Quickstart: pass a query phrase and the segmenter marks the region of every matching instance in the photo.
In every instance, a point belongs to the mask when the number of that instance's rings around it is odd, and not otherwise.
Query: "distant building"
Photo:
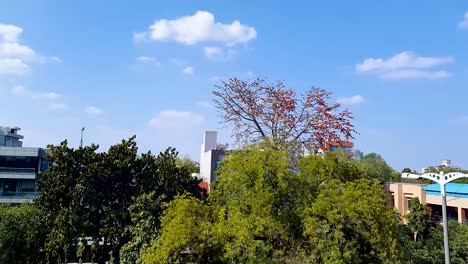
[[[394,206],[397,211],[403,216],[407,215],[411,206],[411,198],[417,197],[421,203],[427,207],[430,211],[432,221],[440,223],[442,220],[442,212],[440,188],[440,184],[431,184],[399,183],[385,183],[385,190],[389,195],[389,203]],[[447,209],[448,221],[457,221],[466,224],[468,215],[468,184],[454,183],[446,183]]]
[[[452,166],[451,160],[442,160],[440,164],[440,165],[433,166],[427,167],[421,169],[421,173],[423,174],[430,171],[428,170],[431,168],[439,169],[437,170],[451,169],[451,171],[457,171],[461,170],[461,168],[456,166]]]
[[[22,142],[23,136],[18,134],[19,128],[0,127],[0,203],[19,203],[32,202],[38,195],[36,181],[40,176],[42,172],[48,168],[48,163],[45,158],[47,154],[45,149],[40,148],[22,147]]]
[[[349,141],[341,141],[339,142],[331,142],[325,145],[325,151],[334,152],[345,153],[348,157],[352,158],[354,155],[353,149],[354,145],[354,143]]]
[[[221,161],[224,159],[228,145],[229,144],[218,144],[217,139],[217,131],[204,131],[203,141],[201,146],[200,169],[200,176],[204,182],[210,184],[216,180],[216,176],[215,172]]]
[[[327,152],[345,153],[348,157],[352,158],[354,155],[353,149],[354,145],[354,143],[349,141],[336,141],[334,142],[330,142],[325,144],[324,147],[320,148],[316,148],[315,150],[310,151],[304,148],[304,150],[302,154],[303,156],[312,155],[322,155]]]

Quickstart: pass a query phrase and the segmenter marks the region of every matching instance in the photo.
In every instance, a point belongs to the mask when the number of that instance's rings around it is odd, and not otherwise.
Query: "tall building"
[[[221,161],[224,159],[228,145],[226,144],[217,144],[217,131],[205,131],[201,147],[200,166],[200,175],[204,182],[210,184],[216,180],[216,176],[215,172]]]
[[[38,195],[36,181],[40,176],[42,172],[48,168],[48,163],[46,160],[47,150],[40,148],[22,147],[22,142],[23,136],[18,134],[20,128],[0,127],[0,203],[10,203],[14,204],[19,203],[32,202]]]

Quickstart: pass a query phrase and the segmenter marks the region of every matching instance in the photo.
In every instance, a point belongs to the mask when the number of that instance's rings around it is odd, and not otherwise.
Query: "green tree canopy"
[[[380,261],[380,263],[396,263],[401,256],[396,228],[399,220],[393,209],[386,205],[387,197],[379,184],[375,181],[365,179],[366,174],[356,162],[330,154],[324,157],[312,156],[305,158],[299,162],[299,172],[292,172],[288,166],[288,156],[285,151],[272,148],[267,144],[256,144],[233,152],[218,171],[218,182],[213,186],[208,200],[202,201],[184,196],[173,201],[165,212],[162,222],[161,234],[142,255],[143,263],[160,263],[190,261],[197,263],[317,263],[371,263],[365,261]],[[329,235],[322,233],[328,229]]]
[[[42,225],[42,212],[30,204],[27,204],[15,207],[7,205],[0,205],[0,263],[17,263],[21,264],[32,263],[39,263],[43,258],[40,248],[43,244],[45,228]]]
[[[203,190],[198,186],[199,180],[192,177],[187,167],[176,165],[178,153],[171,147],[156,157],[150,153],[139,155],[134,136],[110,147],[107,152],[98,152],[98,146],[94,145],[76,149],[70,148],[66,141],[57,146],[52,146],[49,158],[52,165],[39,182],[41,194],[36,204],[45,214],[43,219],[47,229],[46,243],[44,249],[48,262],[66,262],[71,259],[81,259],[83,250],[77,249],[78,239],[91,238],[92,242],[91,251],[93,261],[102,262],[109,259],[113,263],[119,263],[122,258],[129,261],[126,263],[133,263],[147,241],[151,240],[158,231],[160,224],[159,219],[166,203],[176,196],[187,192],[199,198]],[[100,241],[102,246],[98,246]]]
[[[398,180],[400,178],[400,174],[391,168],[382,157],[382,156],[376,153],[369,153],[362,158],[360,162],[363,165],[367,172],[368,177],[382,181]]]

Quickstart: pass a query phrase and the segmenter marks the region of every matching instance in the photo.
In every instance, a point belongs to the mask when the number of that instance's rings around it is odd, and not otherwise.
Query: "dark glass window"
[[[7,168],[27,168],[36,169],[37,171],[38,163],[38,157],[34,157],[14,156],[0,156],[0,167]]]

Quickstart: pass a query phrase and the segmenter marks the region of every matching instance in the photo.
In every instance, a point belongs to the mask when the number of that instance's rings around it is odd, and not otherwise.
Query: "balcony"
[[[0,167],[0,173],[35,173],[36,171],[36,169],[34,168],[18,168],[4,167]]]

